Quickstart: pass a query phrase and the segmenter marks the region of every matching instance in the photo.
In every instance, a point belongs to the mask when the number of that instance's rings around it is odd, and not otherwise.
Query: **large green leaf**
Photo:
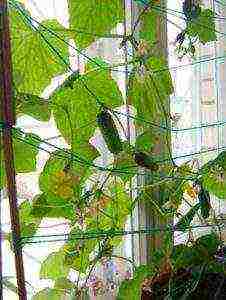
[[[190,36],[194,36],[199,38],[200,42],[204,44],[211,41],[215,41],[217,38],[215,28],[214,16],[214,12],[212,10],[208,9],[204,9],[197,18],[189,22],[188,22],[186,30]]]
[[[33,134],[22,134],[18,132],[13,136],[13,139],[15,163],[16,172],[19,173],[31,172],[35,170],[36,168],[36,155],[38,154],[39,148],[38,149],[40,142],[41,144],[41,140],[37,135]]]
[[[202,176],[201,177],[202,184],[205,189],[219,198],[224,199],[226,198],[226,151],[222,151],[215,159],[210,161],[202,167],[200,172]]]
[[[48,101],[35,95],[20,93],[16,93],[15,98],[14,96],[16,107],[16,111],[17,115],[23,114],[31,116],[40,121],[48,121],[50,117],[51,113],[51,112]]]
[[[52,194],[47,194],[43,193],[43,194],[36,196],[33,201],[32,206],[32,210],[31,212],[33,216],[40,218],[65,218],[71,220],[75,219],[74,218],[74,208],[71,202],[69,202],[65,199]]]
[[[32,207],[29,201],[25,201],[19,206],[20,226],[22,242],[24,244],[26,243],[27,237],[33,236],[37,230],[39,225],[41,221],[41,219],[32,215],[31,211],[32,209]]]
[[[54,94],[52,98],[54,118],[55,118],[58,128],[63,136],[72,147],[73,151],[78,155],[78,159],[81,156],[88,161],[83,161],[83,164],[89,164],[97,155],[97,151],[89,144],[89,140],[94,132],[96,116],[100,107],[97,102],[96,97],[110,107],[113,107],[122,104],[122,97],[116,83],[110,77],[109,71],[103,70],[92,71],[88,74],[80,77],[81,78],[74,83],[73,88],[65,87],[61,88]],[[94,95],[89,91],[93,91],[95,95]]]
[[[141,125],[144,127],[150,126],[150,122],[154,123],[164,119],[166,116],[164,115],[163,106],[164,106],[166,112],[168,105],[167,100],[169,96],[173,91],[173,87],[170,73],[168,71],[166,62],[162,58],[158,57],[150,57],[145,63],[140,66],[135,67],[135,70],[131,76],[129,86],[129,94],[128,94],[131,104],[134,105],[137,110],[137,117],[140,118],[136,120],[137,124]]]
[[[47,21],[41,24],[45,26],[45,28],[41,26],[33,26],[28,12],[20,5],[20,9],[10,8],[11,39],[12,43],[12,52],[13,72],[14,82],[19,92],[39,95],[48,84],[50,84],[52,77],[62,73],[68,68],[63,61],[63,60],[67,61],[68,53],[68,49],[67,40],[63,28],[55,21]],[[50,30],[54,32],[60,29],[61,31],[61,36],[62,40],[50,33]]]
[[[14,162],[16,173],[22,173],[31,172],[35,170],[36,168],[36,156],[38,153],[38,147],[40,143],[40,138],[37,136],[33,134],[23,134],[18,131],[14,131],[13,138],[14,160]],[[0,165],[1,182],[4,186],[5,182],[5,175],[4,164]],[[2,140],[0,140],[0,156],[2,159],[3,155],[3,149]]]
[[[120,286],[116,300],[126,300],[128,299],[133,300],[140,300],[141,298],[141,293],[142,289],[141,289],[143,281],[147,278],[154,275],[154,271],[152,267],[148,265],[141,265],[135,269],[135,271],[133,275],[133,279],[129,280],[124,280]]]
[[[58,251],[60,252],[55,252],[50,254],[41,265],[40,276],[41,279],[49,279],[56,280],[63,277],[67,277],[69,272],[70,267],[65,264],[64,261],[64,255],[63,251]]]
[[[69,0],[70,26],[74,33],[73,37],[79,47],[84,48],[90,45],[94,40],[98,38],[103,37],[111,31],[118,23],[123,21],[123,0],[113,0],[115,1],[107,0],[103,1],[99,0]]]

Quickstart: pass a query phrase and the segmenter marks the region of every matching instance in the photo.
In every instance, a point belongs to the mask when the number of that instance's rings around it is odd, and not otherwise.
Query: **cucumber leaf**
[[[50,117],[51,113],[51,109],[50,109],[48,101],[35,95],[28,94],[22,93],[17,93],[14,97],[15,104],[17,117],[19,116],[17,115],[23,114],[28,115],[38,120],[39,121],[48,121]]]
[[[83,164],[87,164],[88,167],[91,161],[98,156],[97,152],[93,146],[89,144],[89,140],[94,133],[96,122],[96,117],[100,107],[100,102],[104,102],[106,106],[113,107],[122,104],[122,97],[117,85],[110,77],[109,71],[103,70],[94,70],[85,75],[80,77],[73,85],[73,89],[62,87],[52,96],[53,113],[58,128],[66,140],[71,146],[73,151],[79,158],[83,159]],[[89,91],[95,91],[95,95],[92,93]]]
[[[77,0],[69,0],[70,25],[70,29],[74,32],[73,38],[75,39],[77,45],[81,48],[85,48],[90,45],[93,41],[110,33],[110,32],[118,23],[123,21],[123,0],[114,0],[116,1],[106,0],[103,4],[101,1],[93,0],[87,0],[83,1]]]
[[[33,216],[31,212],[32,211],[32,207],[29,201],[27,200],[26,200],[19,206],[19,210],[20,226],[21,236],[22,240],[22,244],[25,244],[27,240],[26,236],[30,241],[30,237],[32,237],[36,232],[41,222],[41,218]]]
[[[129,84],[130,90],[129,88],[128,96],[132,105],[134,105],[137,110],[137,116],[136,123],[138,126],[149,127],[151,126],[148,122],[154,123],[164,119],[164,113],[162,109],[162,105],[166,106],[168,98],[173,91],[173,87],[170,73],[169,73],[166,63],[163,58],[151,56],[145,63],[140,66],[135,67],[134,71],[131,75]]]
[[[53,194],[43,193],[43,194],[36,196],[33,200],[32,205],[32,209],[31,213],[34,217],[43,218],[64,218],[69,220],[73,220],[74,218],[74,208],[71,202],[63,198],[61,198]]]
[[[67,69],[68,57],[68,52],[67,37],[63,28],[55,21],[46,21],[37,27],[37,23],[33,24],[31,18],[30,14],[26,11],[22,5],[18,5],[18,10],[11,6],[9,10],[11,29],[12,58],[13,68],[13,73],[14,83],[19,92],[38,95],[50,84],[52,77],[63,73]],[[56,35],[50,33],[61,30],[61,39],[56,37]],[[65,42],[61,40],[67,40]]]
[[[59,279],[63,277],[67,277],[70,269],[65,263],[64,265],[64,255],[63,251],[59,251],[57,252],[51,253],[43,262],[41,266],[40,274],[40,278],[43,279],[50,279],[55,280]]]
[[[206,44],[207,42],[214,41],[217,39],[215,28],[215,24],[214,20],[215,16],[213,11],[209,9],[204,9],[197,18],[189,22],[188,22],[186,30],[190,36],[195,37],[197,36],[202,44]]]
[[[35,170],[36,168],[36,157],[38,153],[38,148],[41,141],[39,137],[33,134],[23,134],[18,131],[14,131],[13,134],[13,141],[14,157],[14,161],[16,173],[22,173],[31,172]],[[4,158],[3,160],[3,164],[2,162],[0,166],[0,170],[1,182],[2,186],[5,186],[6,182],[5,171],[4,162]],[[0,157],[3,158],[3,147],[2,140],[0,140]]]
[[[133,300],[137,300],[141,299],[141,293],[142,289],[141,289],[143,281],[147,278],[154,275],[154,270],[148,265],[141,265],[135,269],[133,276],[133,279],[128,280],[124,280],[121,284],[117,295],[117,300],[125,300],[129,299]]]

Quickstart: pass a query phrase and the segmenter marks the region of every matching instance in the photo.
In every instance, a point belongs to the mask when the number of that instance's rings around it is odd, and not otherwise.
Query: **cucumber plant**
[[[155,155],[160,136],[168,140],[168,131],[166,119],[168,115],[168,100],[173,91],[173,85],[166,59],[156,49],[157,21],[161,12],[158,8],[161,1],[136,1],[141,11],[137,21],[139,29],[139,41],[134,28],[132,35],[121,43],[131,43],[136,57],[131,63],[131,71],[128,76],[127,93],[128,103],[137,111],[135,116],[129,115],[129,125],[132,119],[136,132],[136,140],[123,141],[119,134],[119,127],[123,127],[120,114],[115,108],[124,104],[123,96],[110,71],[115,67],[99,58],[87,58],[84,74],[71,71],[68,49],[70,39],[74,39],[79,55],[85,55],[83,50],[101,37],[112,37],[112,30],[119,23],[124,21],[124,1],[120,0],[95,1],[68,0],[70,23],[69,29],[64,28],[54,21],[37,22],[17,0],[9,0],[9,15],[11,27],[14,97],[17,117],[29,115],[40,121],[47,121],[52,114],[61,135],[70,146],[70,150],[59,148],[33,135],[24,134],[19,128],[14,128],[14,139],[15,163],[17,172],[30,172],[35,170],[37,152],[43,143],[54,148],[39,177],[40,193],[31,202],[25,201],[19,207],[21,220],[22,246],[32,242],[43,218],[65,218],[71,229],[64,245],[45,259],[41,266],[40,278],[54,280],[53,288],[47,288],[33,296],[33,300],[44,299],[61,299],[63,295],[78,297],[87,293],[89,279],[96,267],[104,261],[116,256],[114,250],[122,243],[125,224],[138,201],[144,201],[165,219],[176,214],[191,181],[200,182],[199,203],[194,205],[189,213],[181,218],[176,225],[178,230],[187,231],[194,217],[201,209],[202,218],[209,221],[210,213],[210,200],[209,193],[225,196],[225,180],[218,177],[220,170],[224,177],[225,166],[223,156],[194,173],[188,162],[178,167],[169,160],[170,148],[164,160]],[[185,54],[192,50],[183,50],[185,40],[205,43],[216,39],[213,11],[198,5],[189,7],[186,0],[183,6],[186,21],[186,29],[177,36],[178,49]],[[103,155],[95,143],[89,142],[98,127],[109,150],[114,155],[114,161],[110,160],[104,165],[98,165],[97,160]],[[136,289],[135,296],[140,297],[140,283],[156,269],[144,266],[135,271],[132,286]],[[41,93],[50,83],[53,77],[63,74],[71,74],[54,91],[47,101],[41,98]],[[128,190],[133,178],[140,174],[141,170],[152,178],[151,182],[138,186],[136,195],[132,197]],[[69,281],[68,276],[71,268],[79,273],[76,284]],[[161,188],[161,203],[152,195]],[[80,280],[82,276],[86,278],[84,283]],[[98,173],[105,179],[99,180]],[[217,187],[222,187],[220,193]]]

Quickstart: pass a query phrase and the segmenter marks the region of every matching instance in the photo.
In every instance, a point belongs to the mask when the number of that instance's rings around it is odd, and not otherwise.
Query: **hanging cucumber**
[[[144,168],[146,168],[152,171],[157,171],[159,168],[158,164],[155,162],[154,161],[152,157],[144,152],[138,151],[136,152],[134,152],[134,159],[137,164],[138,165]]]
[[[120,139],[116,125],[111,115],[107,110],[108,109],[103,109],[97,116],[97,122],[105,141],[110,152],[114,154],[117,154],[123,150],[122,148],[122,144]]]
[[[211,207],[210,200],[210,196],[209,192],[202,187],[201,187],[200,191],[198,195],[198,197],[200,205],[201,214],[204,219],[208,218],[209,216],[210,211]]]

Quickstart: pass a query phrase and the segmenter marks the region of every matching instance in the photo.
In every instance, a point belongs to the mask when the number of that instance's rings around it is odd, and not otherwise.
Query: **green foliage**
[[[87,223],[90,224],[90,228],[95,228],[96,226],[104,230],[116,229],[117,230],[122,230],[125,223],[127,217],[131,211],[131,200],[129,196],[125,191],[124,185],[118,182],[109,187],[109,195],[110,199],[106,206],[102,211],[104,213],[99,213],[98,219],[96,215],[93,215],[87,218]],[[98,220],[98,224],[97,221]]]
[[[147,205],[151,208],[155,210],[159,217],[167,218],[175,213],[182,201],[183,197],[184,190],[186,185],[186,177],[189,173],[189,168],[186,164],[176,168],[170,164],[168,165],[159,165],[159,171],[154,173],[155,176],[150,175],[150,177],[146,182],[142,192],[138,196],[136,200],[145,201]]]
[[[10,10],[11,35],[12,49],[13,74],[14,82],[19,92],[39,95],[48,84],[50,84],[52,77],[62,73],[68,68],[62,60],[63,58],[67,64],[68,54],[68,47],[66,43],[57,38],[48,31],[53,31],[61,30],[61,35],[62,39],[66,39],[63,28],[55,21],[47,21],[43,23],[38,28],[32,24],[29,13],[25,9],[21,8],[22,12],[11,7]],[[61,58],[55,53],[53,49],[56,49],[60,54]]]
[[[22,135],[19,131],[14,131],[13,136],[14,161],[16,173],[22,173],[31,172],[35,170],[36,168],[36,156],[38,152],[38,148],[40,141],[39,137],[33,134],[26,134]],[[1,181],[0,183],[4,185],[5,185],[5,173],[4,164],[3,162],[0,166]],[[0,157],[3,157],[3,149],[2,140],[0,140]]]
[[[17,116],[21,114],[23,114],[28,115],[40,121],[48,121],[50,117],[51,113],[51,110],[50,110],[48,101],[35,95],[28,94],[22,93],[16,93],[14,97],[14,99],[16,106],[16,112]]]
[[[171,76],[167,68],[166,62],[161,58],[152,56],[143,64],[139,66],[135,67],[134,73],[131,75],[129,84],[130,88],[128,94],[131,104],[134,105],[137,110],[137,116],[141,121],[137,119],[136,120],[137,125],[144,126],[150,126],[149,124],[142,121],[143,119],[149,122],[153,123],[158,122],[164,118],[164,114],[162,110],[162,105],[167,105],[167,100],[169,96],[173,91]]]
[[[66,292],[70,293],[75,288],[66,278],[71,267],[80,273],[85,273],[89,267],[93,266],[103,257],[111,257],[113,249],[121,243],[122,237],[113,236],[116,230],[122,230],[135,202],[139,200],[145,201],[165,219],[173,215],[181,203],[186,182],[185,177],[191,173],[187,166],[157,165],[155,170],[150,169],[154,160],[158,160],[157,154],[153,159],[152,153],[165,152],[161,141],[169,135],[149,127],[155,123],[166,126],[165,119],[169,117],[169,97],[173,91],[173,85],[167,63],[162,57],[155,55],[153,49],[156,44],[157,26],[157,14],[150,8],[142,16],[139,26],[139,42],[136,57],[136,64],[129,80],[128,101],[137,109],[136,127],[139,132],[134,148],[127,144],[122,146],[116,127],[112,122],[107,135],[96,118],[103,110],[110,111],[124,102],[116,82],[111,77],[107,64],[99,59],[94,60],[103,67],[97,70],[92,64],[86,67],[86,73],[82,75],[77,71],[70,75],[55,92],[48,103],[39,97],[44,88],[48,85],[53,77],[66,71],[68,67],[68,33],[54,21],[48,21],[37,27],[32,25],[29,15],[24,9],[23,13],[10,8],[13,69],[14,83],[16,87],[15,100],[17,114],[27,114],[41,121],[48,121],[52,110],[59,131],[70,145],[74,157],[64,151],[58,151],[51,155],[39,179],[41,194],[36,197],[31,205],[27,200],[19,206],[22,236],[33,236],[43,217],[65,218],[71,220],[71,231],[68,241],[58,252],[50,254],[41,265],[40,278],[56,280],[54,288],[43,290],[34,296],[33,300],[45,299],[60,300]],[[174,269],[205,263],[211,260],[220,243],[216,235],[210,234],[196,240],[193,246],[180,245],[173,248],[172,232],[168,230],[164,236],[163,247],[154,253],[152,265],[141,266],[136,269],[132,280],[125,280],[120,287],[117,299],[126,299],[137,300],[141,298],[141,286],[145,278],[151,277],[166,258],[170,256]],[[90,0],[83,1],[69,0],[70,28],[71,35],[79,48],[85,48],[98,38],[107,35],[119,22],[123,21],[123,0],[110,1]],[[134,167],[134,153],[148,153],[144,162],[151,171],[150,180],[134,202],[125,191],[125,186],[114,178],[101,189],[94,185],[92,192],[88,200],[82,197],[84,183],[90,173],[92,162],[99,154],[89,141],[98,125],[110,151],[115,154],[114,167],[120,171],[116,175],[126,182],[137,174],[139,166],[146,166],[135,159],[138,165]],[[37,149],[40,140],[33,135],[17,135],[14,139],[15,164],[17,172],[29,172],[35,169]],[[222,155],[201,169],[201,181],[205,190],[226,199],[225,173],[226,169],[226,155]],[[197,38],[203,44],[216,39],[213,11],[206,9],[196,19],[187,22],[186,34],[190,37]],[[204,218],[209,217],[209,206],[204,208],[203,203],[209,203],[209,196],[200,196],[200,203],[193,206],[186,215],[182,217],[176,225],[177,229],[184,232],[189,228],[195,215],[200,208]],[[109,231],[109,236],[104,238],[75,238],[87,233],[91,236],[102,231]],[[50,32],[53,31],[60,35],[60,39]],[[31,145],[23,142],[25,138]],[[132,43],[137,41],[130,37]],[[3,168],[0,172],[4,175]]]
[[[101,217],[100,222],[101,228],[105,229],[109,229],[114,228],[114,229],[123,230],[125,222],[128,216],[130,215],[131,211],[131,207],[132,201],[128,194],[125,192],[125,188],[123,184],[119,183],[116,183],[110,187],[110,194],[112,199],[111,201],[104,211],[106,213],[106,217],[103,213],[102,219]],[[107,215],[112,217],[111,218],[107,217]]]
[[[123,151],[120,153],[115,157],[114,166],[117,171],[114,174],[120,177],[123,181],[123,182],[127,182],[128,181],[137,174],[137,168],[133,158],[133,151],[132,147],[127,144],[129,143],[123,143]]]
[[[124,280],[121,285],[116,299],[119,300],[125,300],[129,299],[133,300],[137,300],[141,299],[141,287],[143,282],[147,277],[152,276],[154,275],[154,271],[151,267],[150,265],[141,265],[135,269],[133,276],[133,279],[129,280]]]
[[[176,40],[177,45],[176,50],[180,58],[184,58],[183,57],[188,54],[192,57],[194,57],[196,50],[196,46],[198,46],[198,42],[205,44],[208,42],[214,41],[217,39],[215,27],[215,13],[210,9],[203,9],[197,3],[196,7],[194,4],[194,9],[185,9],[184,12],[187,19],[187,24],[186,28],[177,35]]]
[[[153,129],[149,129],[145,131],[136,138],[136,144],[135,146],[138,151],[143,151],[151,153],[154,147],[156,141],[159,136],[156,135],[154,130]]]
[[[55,280],[59,279],[63,277],[67,277],[69,272],[70,267],[64,264],[64,259],[63,254],[64,254],[62,250],[50,254],[41,265],[40,276],[41,279],[50,279]]]
[[[226,151],[222,151],[214,160],[212,160],[203,166],[200,171],[201,175],[201,180],[202,184],[205,189],[219,198],[224,199],[226,198],[226,179],[225,181],[226,175]]]
[[[218,248],[221,243],[218,237],[215,233],[211,233],[202,236],[195,241],[195,242],[192,246],[188,246],[183,244],[180,244],[174,247],[171,256],[170,260],[171,258],[172,265],[175,270],[182,268],[184,268],[191,267],[196,265],[200,265],[204,263],[211,263],[213,260],[213,256],[216,252]]]
[[[65,199],[52,194],[47,194],[43,193],[43,194],[36,196],[33,201],[32,206],[32,210],[31,212],[34,217],[43,218],[65,218],[70,220],[74,220],[74,211],[72,203],[69,202]]]
[[[198,37],[200,42],[204,44],[211,41],[215,41],[217,39],[215,30],[214,13],[212,10],[208,9],[204,9],[197,18],[193,20],[188,22],[186,30],[189,36],[194,37]]]
[[[83,174],[74,167],[74,163],[71,162],[67,155],[63,150],[60,150],[55,152],[51,155],[44,168],[39,178],[40,189],[44,192],[49,195],[53,195],[75,203],[76,199],[73,197],[78,197],[81,189],[80,182],[82,185],[84,179],[82,176]]]
[[[35,200],[33,204],[33,213],[40,216],[51,217],[64,217],[73,220],[75,216],[74,215],[74,205],[78,204],[82,186],[86,177],[84,177],[85,170],[81,168],[78,171],[74,164],[75,163],[70,162],[70,158],[65,157],[65,153],[62,151],[57,151],[52,154],[50,158],[47,162],[39,178],[39,183],[41,191],[44,193]]]
[[[31,300],[62,300],[62,297],[66,294],[60,290],[47,288],[39,292],[31,298],[33,299]]]
[[[92,260],[91,262],[90,255],[92,251],[94,251],[96,244],[97,246],[97,241],[94,239],[74,240],[73,235],[74,234],[79,233],[83,233],[79,230],[74,229],[76,230],[72,230],[70,238],[66,245],[65,244],[64,251],[65,254],[64,259],[64,264],[71,268],[73,268],[81,273],[85,273],[85,272],[90,265],[92,265]],[[87,227],[87,231],[89,230]]]
[[[99,108],[98,101],[104,102],[106,106],[113,107],[122,104],[122,97],[116,83],[110,78],[109,71],[103,70],[97,70],[91,72],[88,74],[80,77],[80,79],[74,82],[73,89],[69,88],[63,88],[58,90],[52,97],[53,111],[57,126],[61,133],[69,144],[71,144],[73,151],[75,151],[77,155],[85,158],[88,162],[92,160],[97,156],[97,152],[88,142],[94,132],[96,118]],[[92,95],[88,90],[95,91],[96,96]],[[82,162],[86,164],[86,161]]]
[[[191,223],[193,220],[195,216],[200,208],[200,203],[195,204],[197,205],[192,206],[188,212],[180,219],[176,225],[177,230],[181,231],[185,231],[190,227]]]
[[[208,258],[213,256],[216,252],[218,248],[221,243],[218,236],[213,232],[212,233],[204,235],[197,239],[194,246],[195,248],[199,253],[200,257],[209,259]]]
[[[137,300],[141,298],[142,283],[149,282],[146,286],[154,288],[160,282],[160,290],[166,289],[170,291],[173,285],[177,285],[177,281],[187,268],[191,273],[192,278],[182,279],[182,281],[185,280],[189,284],[188,280],[192,282],[197,281],[200,275],[200,268],[203,273],[205,265],[205,273],[211,271],[224,272],[224,268],[215,261],[214,256],[220,244],[220,240],[215,233],[207,234],[199,238],[190,246],[184,244],[180,244],[173,247],[172,235],[169,230],[166,234],[163,247],[154,252],[152,256],[152,264],[138,267],[134,273],[134,278],[131,280],[124,280],[120,286],[117,300],[130,299]],[[161,268],[162,262],[169,256],[169,262],[172,269],[171,277],[168,271],[157,272]],[[188,299],[184,295],[190,289],[188,289],[183,291],[184,294],[182,299]],[[179,282],[179,290],[175,289],[180,293],[182,293],[180,282]],[[152,284],[150,283],[153,278]],[[178,277],[177,274],[181,274]],[[179,294],[173,294],[174,296]]]
[[[86,228],[85,232],[91,235],[101,230],[107,230],[111,231],[118,230],[123,230],[124,225],[127,218],[131,211],[131,200],[125,192],[122,184],[117,183],[117,184],[109,187],[111,197],[108,199],[108,203],[104,207],[95,210],[85,218]],[[84,232],[76,228],[71,230],[71,236],[68,243],[65,246],[65,263],[79,271],[83,273],[93,263],[90,257],[90,253],[95,250],[98,245],[98,240],[93,238],[79,240],[75,240],[74,235],[79,233],[81,234]],[[118,237],[112,237],[109,242],[113,246],[117,246],[122,240],[122,236]],[[101,192],[99,196],[90,208],[98,207],[97,205],[98,201],[103,200]],[[100,248],[95,258],[105,256],[106,253],[101,253]],[[102,239],[102,243],[105,241]]]
[[[157,26],[156,21],[158,14],[157,12],[151,9],[148,9],[143,16],[139,27],[139,35],[140,39],[147,41],[151,44],[150,45],[156,42],[156,36]]]
[[[35,170],[36,166],[36,156],[38,152],[38,147],[41,141],[39,137],[37,135],[33,134],[22,134],[18,132],[13,137],[14,154],[15,160],[15,164],[16,172],[18,173],[22,173],[31,172]]]
[[[54,288],[64,290],[62,289],[68,290],[72,289],[74,286],[74,285],[71,281],[64,277],[59,277],[61,278],[56,279],[55,283]]]
[[[97,38],[103,37],[111,31],[118,23],[123,21],[123,0],[114,0],[116,1],[107,0],[103,3],[99,0],[88,0],[84,1],[76,0],[69,0],[70,25],[70,29],[74,30],[74,34],[73,36],[76,42],[76,45],[81,48],[85,48],[88,46]]]
[[[41,218],[36,217],[32,215],[31,210],[32,212],[32,207],[29,201],[27,200],[26,199],[19,207],[20,227],[21,235],[22,239],[22,243],[25,244],[27,239],[26,238],[26,237],[33,236],[37,230],[41,222]]]

